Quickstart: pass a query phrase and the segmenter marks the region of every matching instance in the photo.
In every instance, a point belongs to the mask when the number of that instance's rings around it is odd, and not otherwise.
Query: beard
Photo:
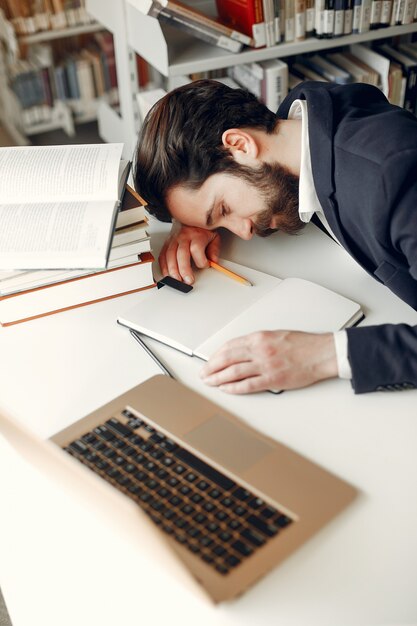
[[[243,179],[256,188],[264,200],[266,207],[258,216],[255,223],[255,233],[261,237],[266,237],[280,230],[287,234],[294,235],[298,233],[306,226],[300,219],[298,211],[299,201],[299,178],[284,167],[276,163],[264,163],[255,169],[240,165],[233,171],[233,175]],[[271,221],[274,216],[279,216],[279,228],[270,228]]]

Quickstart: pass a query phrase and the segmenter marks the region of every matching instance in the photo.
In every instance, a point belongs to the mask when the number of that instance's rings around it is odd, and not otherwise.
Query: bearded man
[[[162,220],[175,222],[159,258],[162,273],[192,284],[193,280],[192,260],[198,268],[208,267],[208,259],[217,260],[221,241],[217,229],[222,227],[247,240],[256,235],[264,237],[278,230],[294,235],[312,218],[352,256],[364,269],[417,311],[417,120],[411,113],[390,104],[378,88],[362,84],[340,86],[318,82],[304,82],[292,90],[275,115],[246,90],[232,89],[217,81],[201,80],[169,92],[148,113],[140,133],[135,162],[135,185],[153,215]],[[251,334],[228,342],[204,365],[201,374],[206,383],[232,393],[248,393],[272,388],[287,389],[306,386],[336,375],[350,380],[356,393],[378,390],[399,390],[417,387],[417,325],[384,324],[319,334],[279,330]]]

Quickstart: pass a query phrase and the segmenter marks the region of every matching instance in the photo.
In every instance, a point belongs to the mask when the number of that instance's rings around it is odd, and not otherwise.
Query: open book
[[[283,329],[322,332],[336,331],[355,324],[363,317],[360,306],[351,300],[317,284],[303,279],[295,278],[282,279],[227,261],[221,261],[222,265],[243,276],[253,283],[252,287],[246,286],[211,268],[197,271],[194,289],[186,294],[166,286],[154,291],[136,306],[118,317],[119,323],[144,335],[162,342],[187,354],[206,360],[228,340],[254,331]]]
[[[129,170],[129,163],[121,161],[123,144],[91,144],[36,147],[32,146],[0,148],[0,178],[1,182],[0,215],[0,269],[68,269],[89,268],[102,269],[106,267],[120,200]]]

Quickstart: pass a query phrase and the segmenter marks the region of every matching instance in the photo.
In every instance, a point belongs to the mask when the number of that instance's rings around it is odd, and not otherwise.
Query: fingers
[[[259,331],[248,335],[231,340],[216,352],[201,370],[200,376],[207,385],[216,386],[229,393],[248,393],[270,389],[292,389],[304,387],[325,379],[336,377],[338,372],[333,333],[318,334],[295,331]]]
[[[259,372],[255,363],[251,361],[247,361],[233,364],[217,371],[208,376],[203,377],[203,381],[210,386],[216,386],[227,393],[240,394],[257,392],[265,389],[265,381]]]
[[[208,255],[210,250],[210,258],[217,259],[220,248],[220,237],[217,232],[195,227],[179,226],[176,224],[171,231],[161,250],[159,257],[160,268],[163,275],[168,274],[178,280],[182,280],[191,285],[194,281],[194,275],[191,264],[192,260],[198,268],[203,268],[208,266]]]
[[[219,235],[217,232],[215,238],[211,241],[207,247],[206,251],[207,257],[213,261],[217,262],[219,258],[221,240]]]

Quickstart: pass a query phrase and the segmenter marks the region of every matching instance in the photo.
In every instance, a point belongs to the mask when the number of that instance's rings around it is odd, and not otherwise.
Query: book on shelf
[[[217,12],[221,20],[232,28],[235,28],[250,37],[253,41],[252,45],[256,48],[266,46],[266,33],[263,12],[263,5],[262,0],[216,0],[216,4]]]
[[[403,107],[404,105],[405,92],[406,82],[403,76],[402,70],[400,65],[390,60],[388,80],[388,98],[391,103],[398,106]]]
[[[345,14],[345,8],[346,4],[345,0],[335,0],[334,9],[334,24],[333,37],[339,37],[344,34]]]
[[[295,41],[303,41],[306,37],[306,0],[295,0],[295,8],[294,17],[295,21],[294,26],[294,33]]]
[[[138,305],[120,314],[117,319],[120,324],[192,356],[206,360],[227,340],[253,332],[263,330],[288,329],[316,332],[335,331],[357,323],[363,316],[360,305],[347,298],[310,281],[297,278],[281,279],[230,261],[221,261],[222,265],[250,281],[253,286],[246,286],[211,268],[197,271],[194,288],[186,294],[167,286],[153,292]],[[227,300],[228,306],[222,306]],[[210,309],[210,315],[205,314]]]
[[[315,0],[315,36],[318,38],[323,38],[324,26],[324,18],[325,4],[325,0]]]
[[[322,34],[323,38],[332,38],[334,34],[335,12],[335,0],[325,0],[324,8],[323,13],[323,30]]]
[[[36,1],[22,0],[6,0],[2,3],[1,8],[6,9],[6,15],[11,22],[15,31],[19,35],[29,35],[39,31],[43,31],[51,29],[63,29],[80,25],[90,24],[93,20],[85,8],[85,0],[40,0]]]
[[[270,47],[276,43],[275,19],[274,8],[273,0],[262,0],[263,16],[265,27],[266,42],[266,46]]]
[[[352,76],[345,70],[332,63],[332,62],[317,54],[311,55],[312,56],[307,55],[301,58],[301,62],[308,67],[310,67],[313,71],[322,76],[329,81],[338,84],[347,84],[353,82]]]
[[[306,36],[308,37],[313,36],[314,32],[315,24],[315,0],[306,0]]]
[[[288,65],[283,61],[279,59],[272,59],[267,61],[263,61],[259,63],[263,72],[261,84],[261,100],[272,112],[276,112],[278,108],[288,93]]]
[[[417,102],[417,59],[410,56],[401,51],[398,50],[387,44],[383,44],[377,47],[377,51],[391,61],[398,63],[401,67],[405,81],[404,108],[412,113],[415,113]]]
[[[416,0],[405,0],[404,5],[404,9],[403,13],[401,17],[401,24],[409,24],[413,23],[414,19],[414,15],[416,8],[416,4],[417,4]]]
[[[358,63],[358,59],[378,73],[378,78],[377,82],[373,83],[383,91],[384,95],[388,97],[389,86],[388,85],[388,79],[390,63],[390,60],[381,54],[365,45],[359,44],[354,44],[349,47],[350,52],[352,53]]]
[[[393,3],[393,0],[382,0],[381,13],[381,18],[380,25],[382,28],[390,26]]]
[[[232,52],[240,52],[244,45],[252,45],[252,39],[245,34],[224,24],[217,19],[211,17],[191,6],[182,3],[177,0],[134,0],[134,6],[141,12],[166,23],[171,26],[176,27],[202,40]]]
[[[322,82],[329,82],[329,80],[323,76],[324,75],[319,74],[303,63],[303,58],[301,55],[298,60],[290,65],[290,70],[291,74],[302,81],[307,80],[312,80]]]
[[[371,8],[370,21],[370,30],[378,29],[381,27],[382,11],[382,0],[372,0]]]
[[[347,51],[343,50],[342,52],[334,53],[329,53],[326,55],[328,60],[348,72],[353,78],[355,82],[366,83],[378,86],[380,82],[380,78],[378,72],[368,65]]]
[[[288,67],[286,63],[278,59],[267,60],[256,63],[241,64],[228,69],[229,76],[241,86],[252,93],[272,111],[276,112],[279,106],[288,93]]]
[[[345,0],[344,7],[344,20],[343,35],[347,35],[352,33],[353,25],[353,0]]]
[[[357,34],[359,33],[359,29],[361,17],[362,7],[362,0],[353,0],[353,11],[352,32],[353,34]]]
[[[285,16],[284,23],[284,41],[287,43],[293,42],[295,38],[295,4],[294,0],[285,0],[284,5]]]
[[[361,4],[361,8],[358,27],[358,33],[365,33],[369,31],[371,22],[371,16],[372,0],[362,0]]]
[[[281,31],[281,11],[280,0],[273,0],[274,27],[275,33],[275,43],[280,43],[282,38]],[[312,2],[315,0],[311,0]]]
[[[121,198],[129,170],[129,162],[121,160],[123,144],[81,144],[79,145],[31,146],[0,148],[0,175],[2,182],[2,194],[0,208],[0,268],[5,269],[100,269],[106,268]]]
[[[145,252],[136,260],[104,270],[59,280],[50,284],[30,288],[8,295],[0,296],[0,325],[8,326],[76,308],[151,288],[155,286],[152,271],[152,263],[154,259],[151,252]]]

